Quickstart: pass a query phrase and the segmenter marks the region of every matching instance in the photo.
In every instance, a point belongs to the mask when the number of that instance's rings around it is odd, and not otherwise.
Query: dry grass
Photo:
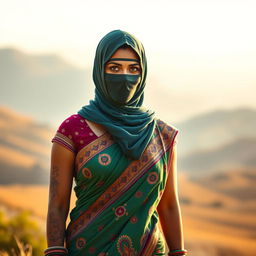
[[[18,251],[16,252],[13,248],[11,254],[7,253],[9,252],[4,251],[0,251],[0,256],[30,256],[34,255],[32,253],[32,247],[30,245],[24,244],[16,237],[14,237],[17,245]]]

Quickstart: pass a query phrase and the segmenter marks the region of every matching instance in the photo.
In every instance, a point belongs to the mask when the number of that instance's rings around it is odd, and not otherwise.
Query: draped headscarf
[[[156,123],[153,112],[142,107],[144,96],[144,90],[146,82],[147,70],[147,63],[144,48],[139,40],[129,33],[121,30],[114,30],[105,35],[98,44],[95,55],[93,71],[93,79],[95,86],[95,99],[90,101],[88,105],[83,106],[77,113],[86,119],[104,126],[121,148],[124,154],[133,159],[139,159],[152,137]],[[135,93],[130,101],[126,105],[118,106],[113,103],[107,90],[104,77],[104,73],[105,65],[117,49],[124,45],[129,46],[138,54],[141,68],[141,78]]]

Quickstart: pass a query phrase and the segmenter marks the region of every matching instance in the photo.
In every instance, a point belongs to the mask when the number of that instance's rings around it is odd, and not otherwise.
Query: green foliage
[[[27,211],[24,211],[8,219],[3,212],[0,212],[0,248],[4,251],[10,255],[32,255],[32,254],[22,254],[20,250],[31,250],[26,248],[25,244],[26,245],[32,246],[33,250],[33,255],[36,256],[41,256],[43,251],[46,246],[46,242],[45,237],[42,231],[36,222],[32,220],[31,214]],[[2,252],[0,255],[7,255]]]

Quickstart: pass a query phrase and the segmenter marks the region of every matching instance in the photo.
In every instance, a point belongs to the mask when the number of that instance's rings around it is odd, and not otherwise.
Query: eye
[[[108,67],[110,71],[114,72],[118,72],[120,70],[119,66],[115,65],[110,66]]]
[[[133,73],[140,73],[141,71],[140,67],[138,66],[131,66],[130,68],[130,72]]]

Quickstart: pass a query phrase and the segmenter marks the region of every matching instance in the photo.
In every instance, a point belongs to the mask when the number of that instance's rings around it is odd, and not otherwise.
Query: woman
[[[81,109],[75,114],[64,120],[52,141],[51,169],[48,213],[47,220],[47,235],[48,247],[45,251],[45,255],[67,255],[76,256],[93,255],[104,256],[166,255],[165,240],[169,249],[168,255],[186,255],[183,243],[182,224],[177,193],[176,168],[176,136],[178,132],[176,128],[156,119],[153,112],[147,110],[142,107],[147,73],[147,63],[143,46],[132,34],[119,30],[114,30],[103,37],[97,48],[94,62],[93,77],[95,85],[95,99]],[[76,205],[70,214],[70,222],[66,230],[65,224],[69,208],[73,176],[76,184],[75,189],[77,198]]]

